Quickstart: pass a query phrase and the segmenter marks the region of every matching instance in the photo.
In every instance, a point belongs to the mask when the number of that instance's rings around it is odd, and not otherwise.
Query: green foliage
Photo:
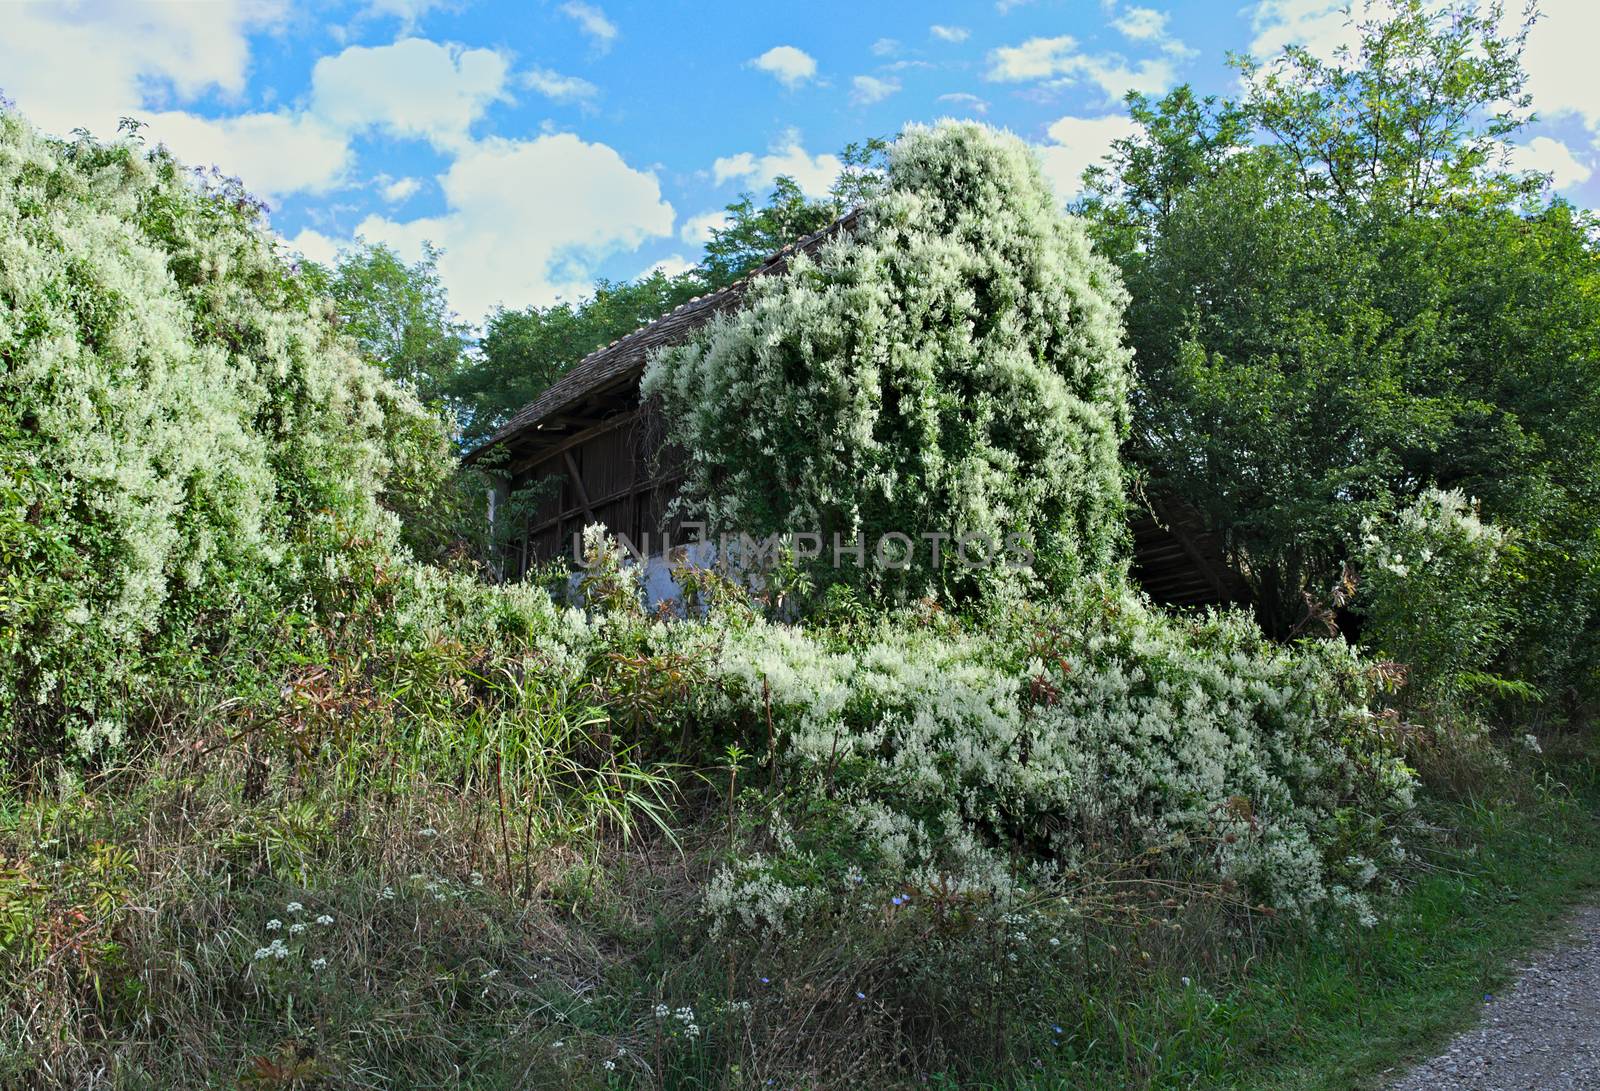
[[[1487,519],[1514,532],[1519,547],[1504,578],[1516,588],[1510,638],[1492,670],[1542,689],[1576,695],[1594,687],[1600,642],[1594,537],[1600,440],[1600,301],[1594,219],[1561,203],[1536,203],[1541,177],[1496,172],[1527,103],[1521,92],[1521,32],[1505,33],[1499,12],[1396,0],[1359,28],[1359,46],[1324,62],[1297,48],[1272,62],[1240,61],[1248,89],[1242,103],[1199,100],[1185,87],[1159,101],[1129,100],[1140,133],[1116,144],[1107,166],[1091,172],[1085,210],[1132,293],[1127,321],[1139,371],[1131,452],[1155,490],[1169,490],[1201,508],[1249,582],[1262,625],[1280,637],[1303,627],[1306,597],[1333,585],[1368,523],[1402,507],[1430,485],[1477,496]]]
[[[461,408],[463,437],[468,446],[487,437],[518,410],[531,401],[583,357],[708,290],[697,271],[670,276],[658,270],[634,282],[599,281],[591,295],[575,303],[564,302],[515,310],[501,308],[488,317],[479,347],[481,356],[446,388],[451,400]]]
[[[861,144],[848,144],[839,155],[843,168],[826,199],[808,198],[792,177],[778,176],[764,204],[759,206],[748,192],[726,207],[727,223],[713,229],[700,266],[708,288],[719,288],[742,277],[779,250],[798,239],[822,229],[848,210],[859,207],[880,191],[889,143],[874,137]]]
[[[1244,105],[1249,117],[1269,134],[1272,150],[1292,167],[1304,193],[1346,211],[1379,205],[1411,213],[1455,197],[1484,196],[1484,173],[1504,166],[1508,139],[1531,114],[1521,57],[1530,20],[1508,35],[1502,2],[1433,4],[1422,0],[1387,0],[1356,25],[1358,45],[1340,48],[1328,62],[1296,44],[1265,65],[1245,56],[1235,62],[1248,87]],[[1490,190],[1527,190],[1527,179],[1502,174],[1489,180]]]
[[[451,312],[436,268],[440,252],[425,243],[422,257],[409,267],[389,246],[363,243],[339,255],[331,270],[306,261],[303,271],[312,290],[333,299],[342,332],[349,336],[367,359],[377,365],[391,379],[428,405],[440,401],[458,383],[468,341],[468,328]]]
[[[0,630],[8,652],[0,661],[0,720],[10,758],[25,761],[70,742],[82,754],[100,753],[156,710],[162,685],[233,647],[273,612],[293,604],[343,536],[391,536],[382,499],[398,487],[427,487],[445,474],[437,428],[410,397],[386,382],[341,341],[323,305],[278,257],[258,222],[258,207],[236,187],[193,177],[162,151],[147,152],[135,143],[53,143],[40,137],[15,113],[0,113],[0,480],[9,500],[0,521]]]
[[[1122,485],[1116,446],[1125,428],[1129,357],[1121,342],[1122,289],[1077,223],[1063,218],[1024,145],[980,126],[950,124],[906,134],[890,150],[886,180],[850,231],[789,270],[753,283],[738,314],[720,319],[691,343],[666,349],[651,360],[642,390],[659,399],[686,464],[685,505],[717,528],[759,537],[776,532],[815,532],[847,542],[864,534],[869,552],[885,533],[907,534],[919,553],[908,568],[845,568],[842,572],[892,595],[919,595],[938,588],[959,595],[1018,582],[1018,571],[1000,564],[983,570],[932,566],[926,534],[984,535],[997,544],[1019,535],[1038,557],[1034,577],[1060,584],[1079,574],[1112,571],[1121,533]]]

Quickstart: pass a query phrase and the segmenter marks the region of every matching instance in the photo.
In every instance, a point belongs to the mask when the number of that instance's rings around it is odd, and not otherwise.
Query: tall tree
[[[425,242],[421,259],[410,265],[386,245],[362,243],[340,254],[331,268],[307,262],[304,270],[313,287],[334,300],[343,328],[369,359],[427,404],[443,400],[458,377],[469,341],[468,328],[451,310],[436,265],[441,252]]]
[[[1600,656],[1600,539],[1595,533],[1600,465],[1600,306],[1594,217],[1542,197],[1543,177],[1504,170],[1508,141],[1528,109],[1519,57],[1524,30],[1505,31],[1501,9],[1394,0],[1356,28],[1357,45],[1326,60],[1294,47],[1271,61],[1237,60],[1248,89],[1241,102],[1199,100],[1185,87],[1157,102],[1129,101],[1139,129],[1089,175],[1085,211],[1101,244],[1120,266],[1132,297],[1127,323],[1139,370],[1131,453],[1153,484],[1188,497],[1226,538],[1269,630],[1287,635],[1304,615],[1304,593],[1320,594],[1335,581],[1363,522],[1435,485],[1480,497],[1485,516],[1513,527],[1520,606],[1507,664],[1551,689],[1589,679]]]

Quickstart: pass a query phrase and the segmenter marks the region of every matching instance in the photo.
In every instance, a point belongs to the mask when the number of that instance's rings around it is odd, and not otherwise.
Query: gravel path
[[[1442,1054],[1422,1064],[1392,1086],[1392,1091],[1442,1091],[1459,1088],[1474,1091],[1571,1091],[1600,1088],[1600,907],[1590,907],[1576,914],[1570,939],[1529,959],[1508,989],[1486,1001],[1479,1025],[1453,1039]]]

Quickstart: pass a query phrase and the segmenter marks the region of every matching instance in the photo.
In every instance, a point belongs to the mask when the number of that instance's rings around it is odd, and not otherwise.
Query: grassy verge
[[[1511,791],[1426,804],[1434,841],[1422,854],[1419,877],[1386,903],[1376,926],[1318,930],[1288,926],[1237,939],[1210,975],[1173,980],[1171,966],[1146,978],[1142,989],[1119,997],[1118,1012],[1099,1021],[1102,1037],[1044,1062],[1034,1077],[1000,1076],[989,1086],[1222,1088],[1306,1091],[1379,1087],[1472,1021],[1488,994],[1505,985],[1518,955],[1559,935],[1560,920],[1572,905],[1600,896],[1600,765],[1592,754],[1571,751],[1515,775]]]
[[[1600,760],[1573,741],[1546,759],[1430,792],[1407,886],[1382,904],[1377,924],[1298,925],[1244,910],[1223,888],[1190,882],[1152,858],[1105,863],[1067,896],[1018,905],[839,906],[830,929],[765,940],[709,935],[700,907],[728,830],[710,799],[680,809],[680,842],[502,822],[495,779],[474,792],[412,776],[389,792],[323,772],[251,797],[241,768],[167,762],[165,776],[132,775],[11,801],[0,816],[0,1086],[376,1088],[420,1087],[767,1088],[891,1087],[1344,1089],[1380,1086],[1386,1072],[1430,1052],[1501,985],[1515,955],[1548,936],[1568,905],[1600,894]]]

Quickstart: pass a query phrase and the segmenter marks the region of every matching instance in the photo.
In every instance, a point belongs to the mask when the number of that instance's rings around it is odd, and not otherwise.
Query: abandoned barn
[[[533,485],[547,482],[532,510],[521,511],[505,561],[506,575],[514,579],[536,563],[570,554],[573,533],[598,522],[641,548],[684,535],[669,521],[669,506],[680,484],[658,413],[640,400],[640,381],[652,351],[687,339],[717,315],[737,308],[749,284],[756,278],[782,272],[797,253],[812,253],[837,232],[850,230],[853,213],[774,254],[740,281],[691,301],[609,345],[590,353],[466,457],[470,463],[492,459],[507,477],[499,498]],[[1219,544],[1196,513],[1173,498],[1158,498],[1130,511],[1135,577],[1155,601],[1179,607],[1243,601],[1243,584],[1225,562]]]

